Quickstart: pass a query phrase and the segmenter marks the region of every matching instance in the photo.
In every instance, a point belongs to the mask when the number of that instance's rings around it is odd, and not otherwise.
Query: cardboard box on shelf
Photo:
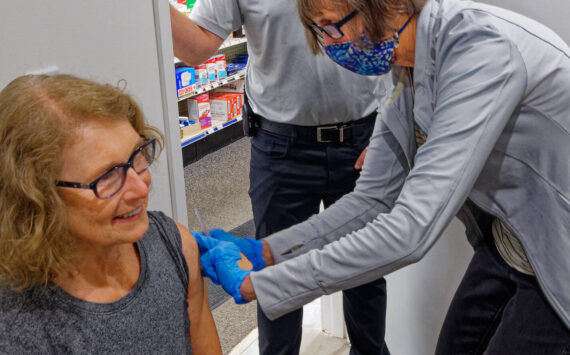
[[[216,72],[216,61],[215,57],[213,57],[209,59],[205,62],[208,78],[208,83],[213,83],[217,81],[218,81],[217,75]]]
[[[189,121],[189,124],[185,126],[181,127],[181,139],[184,139],[189,137],[201,131],[201,128],[199,123],[194,121]]]
[[[211,118],[210,114],[211,110],[210,105],[209,96],[207,93],[189,99],[187,100],[188,110],[188,114],[190,119],[199,122],[201,129],[207,128],[212,126]]]
[[[226,57],[223,53],[218,55],[214,56],[216,67],[217,80],[221,80],[227,78],[226,61]]]
[[[223,93],[212,93],[210,98],[211,114],[213,120],[220,122],[224,122],[233,119],[232,99],[231,94]]]
[[[243,98],[243,94],[239,93],[232,93],[232,94],[234,97],[236,104],[236,117],[240,117],[242,116]]]
[[[203,86],[208,84],[208,76],[207,67],[205,63],[195,67],[196,81],[199,87]]]
[[[175,69],[177,92],[178,97],[180,97],[195,90],[196,89],[195,72],[194,68],[188,67],[179,67]]]

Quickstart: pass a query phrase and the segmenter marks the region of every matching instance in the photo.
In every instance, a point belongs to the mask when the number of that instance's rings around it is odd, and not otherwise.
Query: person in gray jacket
[[[198,240],[201,247],[203,269],[212,274],[238,299],[256,299],[269,318],[297,308],[319,296],[364,283],[420,260],[429,251],[456,214],[464,223],[468,239],[475,248],[474,256],[454,297],[439,338],[436,354],[482,353],[495,354],[564,354],[570,350],[570,63],[570,48],[559,36],[537,22],[504,9],[468,1],[448,0],[409,1],[405,0],[298,0],[300,14],[314,52],[321,50],[343,67],[367,75],[389,74],[393,84],[380,83],[376,91],[383,107],[374,131],[363,169],[354,191],[323,212],[263,240],[260,253],[265,265],[278,264],[252,273],[235,268],[236,244]],[[237,243],[238,247],[251,255],[251,251]]]

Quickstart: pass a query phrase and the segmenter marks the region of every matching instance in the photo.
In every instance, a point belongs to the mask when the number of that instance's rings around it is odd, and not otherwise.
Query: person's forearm
[[[243,299],[244,300],[248,301],[255,300],[256,298],[255,290],[254,290],[250,275],[248,275],[243,281],[239,289],[239,293],[240,292]]]
[[[265,266],[270,266],[275,264],[275,263],[272,252],[270,248],[268,243],[266,241],[262,241],[262,253],[263,259],[265,263]]]
[[[243,281],[240,286],[239,291],[241,294],[243,299],[247,301],[255,300],[256,296],[250,276],[249,274]],[[270,266],[275,264],[274,260],[273,255],[270,248],[268,243],[266,241],[262,241],[262,254],[266,267]]]
[[[212,33],[200,27],[191,20],[176,10],[174,7],[170,6],[170,10],[172,34],[174,55],[185,63],[193,66],[198,65],[204,62],[214,54],[223,42],[223,39]]]

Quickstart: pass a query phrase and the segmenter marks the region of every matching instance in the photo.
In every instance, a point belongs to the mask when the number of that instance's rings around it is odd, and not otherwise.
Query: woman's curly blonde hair
[[[397,30],[388,24],[394,14],[399,13],[406,13],[410,14],[420,12],[427,0],[297,0],[297,4],[299,15],[305,31],[308,44],[311,50],[315,54],[322,53],[322,42],[319,37],[312,29],[313,19],[320,11],[324,6],[335,9],[341,14],[347,14],[354,10],[358,10],[361,16],[365,34],[371,41],[376,42],[380,41],[386,34]],[[350,27],[350,22],[345,25]]]
[[[7,85],[0,93],[0,283],[20,291],[38,284],[46,284],[55,277],[69,271],[73,253],[73,240],[67,231],[66,207],[59,195],[55,184],[62,165],[60,159],[62,152],[72,144],[77,128],[90,120],[99,119],[113,120],[128,119],[138,134],[156,138],[162,148],[163,137],[157,129],[147,124],[137,103],[121,89],[68,75],[45,76],[41,75],[20,76]]]

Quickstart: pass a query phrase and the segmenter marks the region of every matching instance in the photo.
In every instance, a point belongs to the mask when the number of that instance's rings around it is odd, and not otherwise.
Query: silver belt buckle
[[[331,129],[335,129],[339,130],[339,141],[341,144],[344,140],[344,128],[343,126],[339,127],[333,125],[331,126],[325,126],[317,127],[317,142],[327,143],[334,142],[333,140],[323,140],[322,137],[322,130]]]

